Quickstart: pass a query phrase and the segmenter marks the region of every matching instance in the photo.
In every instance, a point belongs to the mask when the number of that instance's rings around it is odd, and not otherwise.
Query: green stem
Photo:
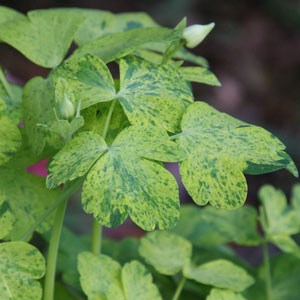
[[[4,75],[3,71],[0,67],[0,80],[2,83],[6,91],[9,96],[9,97],[12,101],[14,99],[14,95],[11,90],[9,86],[8,81],[7,81],[5,76]]]
[[[166,49],[166,50],[162,59],[162,63],[160,64],[165,64],[169,62],[169,60],[174,56],[172,55],[176,54],[179,49],[183,46],[184,46],[185,42],[184,40],[180,41],[173,49],[170,48],[174,46],[172,45]]]
[[[173,300],[178,300],[183,289],[184,285],[186,281],[186,278],[184,277],[183,276],[179,283],[176,290],[174,295],[172,299]]]
[[[169,138],[171,141],[176,139],[177,138],[182,135],[182,131],[181,133],[179,133],[169,137]]]
[[[58,206],[54,222],[54,226],[52,232],[49,247],[47,259],[47,266],[45,278],[44,291],[44,300],[54,300],[55,278],[57,258],[58,251],[60,238],[66,209],[67,204],[68,200],[68,197],[65,197],[64,201]]]
[[[93,220],[92,233],[91,250],[93,254],[99,254],[101,251],[102,231],[102,227],[94,218]],[[105,139],[108,131],[109,126],[112,116],[116,103],[118,99],[114,98],[110,106],[106,119],[104,127],[102,134],[103,139]]]
[[[27,241],[29,240],[31,235],[42,222],[68,197],[72,194],[78,189],[82,182],[84,178],[84,177],[76,179],[71,185],[70,185],[68,189],[65,188],[55,202],[52,203],[47,209],[35,222],[32,226],[28,228],[26,232],[17,240],[21,241]]]
[[[268,243],[266,239],[264,239],[263,242],[263,249],[264,259],[265,277],[265,282],[266,296],[266,300],[272,300],[272,292],[271,275],[270,266],[268,250]]]

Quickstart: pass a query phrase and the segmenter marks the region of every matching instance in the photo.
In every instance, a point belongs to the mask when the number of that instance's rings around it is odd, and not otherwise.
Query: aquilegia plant
[[[185,18],[173,29],[161,27],[144,13],[113,14],[105,11],[78,9],[53,9],[32,11],[25,15],[5,7],[0,7],[0,41],[13,47],[34,63],[51,70],[47,78],[36,77],[27,82],[24,88],[7,81],[4,69],[0,71],[0,240],[0,300],[66,300],[70,299],[115,300],[207,299],[211,300],[272,299],[299,299],[300,249],[291,236],[300,231],[300,185],[294,187],[291,207],[287,202],[283,193],[270,186],[263,187],[259,194],[262,204],[258,218],[255,207],[243,206],[247,195],[247,184],[244,174],[257,175],[285,168],[297,177],[297,170],[284,145],[273,135],[262,128],[248,124],[218,111],[206,103],[194,99],[190,81],[220,86],[204,58],[194,55],[183,47],[193,48],[198,45],[213,28],[215,24],[186,26]],[[77,236],[62,226],[68,198],[82,186],[81,200],[84,211],[94,217],[91,236]],[[147,232],[159,229],[144,236],[140,241],[130,237],[118,242],[101,238],[101,226],[118,227],[128,218]],[[264,245],[265,263],[257,270],[238,258],[226,243],[231,242],[247,246]],[[177,182],[165,168],[163,162],[178,162],[182,180],[186,189],[196,204],[206,207],[185,206],[180,210]],[[48,179],[27,172],[27,167],[47,158]],[[40,250],[29,243],[35,231],[47,246],[47,264]],[[275,243],[284,253],[269,261],[267,242]],[[107,63],[118,64],[119,75],[112,74]],[[74,52],[66,56],[73,41],[78,46]],[[259,219],[264,235],[259,235],[256,226]],[[195,66],[184,66],[185,60]]]

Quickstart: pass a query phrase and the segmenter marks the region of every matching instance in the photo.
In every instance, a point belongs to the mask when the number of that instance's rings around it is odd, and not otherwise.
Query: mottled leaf
[[[285,146],[274,136],[263,128],[247,124],[232,117],[226,114],[219,112],[204,102],[196,102],[189,106],[182,120],[182,132],[178,138],[179,145],[186,150],[188,159],[180,163],[180,171],[183,183],[195,202],[199,205],[204,205],[209,202],[212,206],[230,209],[234,209],[242,206],[245,201],[247,194],[247,184],[243,173],[254,174],[259,174],[269,172],[283,168],[289,168],[293,163],[290,157],[284,152]]]
[[[26,172],[22,170],[11,168],[8,166],[0,168],[0,179],[1,177],[0,186],[1,194],[0,194],[2,205],[0,209],[5,209],[5,206],[9,205],[10,210],[15,219],[13,228],[5,239],[15,240],[21,237],[31,225],[33,225],[35,222],[59,195],[59,190],[54,190],[50,191],[46,189],[44,178]],[[51,227],[52,221],[51,217],[45,220],[36,230],[41,233],[48,231]]]
[[[205,68],[201,67],[182,67],[181,66],[180,71],[183,77],[188,81],[203,83],[205,84],[217,86],[221,86],[221,84],[215,75],[209,70]]]
[[[9,204],[8,199],[6,199],[5,193],[4,191],[0,190],[0,239],[2,239],[9,234],[12,229],[15,222],[15,217],[12,212]]]
[[[116,94],[114,82],[108,67],[97,57],[89,54],[82,57],[70,59],[54,70],[53,77],[55,83],[61,77],[67,81],[69,87],[69,91],[74,94],[77,105],[80,101],[82,110],[83,109],[99,102],[112,100]]]
[[[178,38],[180,35],[179,31],[173,30],[167,28],[159,27],[152,27],[150,28],[138,28],[122,32],[104,36],[97,39],[89,42],[76,50],[71,57],[78,57],[82,56],[86,54],[92,54],[97,56],[102,59],[106,63],[115,60],[118,58],[123,57],[129,54],[136,49],[147,43],[152,42],[161,42],[166,43],[173,40]]]
[[[236,291],[243,291],[254,283],[254,279],[243,269],[227,260],[220,259],[206,263],[199,266],[195,266],[191,264],[184,269],[184,276],[190,279],[192,279],[200,283],[214,286],[220,288],[228,289]]]
[[[26,18],[19,18],[15,19],[11,22],[7,22],[1,25],[0,26],[0,40],[10,45],[15,48],[32,61],[37,64],[44,67],[49,68],[57,66],[63,59],[67,52],[67,51],[71,44],[74,35],[77,29],[84,19],[77,10],[63,9],[48,9],[46,10],[38,10],[30,11]]]
[[[0,290],[1,300],[40,300],[42,296],[42,289],[40,284],[37,280],[43,277],[45,270],[45,260],[39,251],[32,245],[22,242],[8,242],[0,244]]]
[[[213,288],[215,289],[212,289],[206,300],[246,300],[240,293],[236,293],[232,291],[228,290],[224,290]]]
[[[167,275],[173,275],[181,271],[185,266],[189,264],[192,254],[192,246],[190,242],[179,236],[165,231],[154,231],[156,232],[149,233],[141,239],[141,244],[139,250],[140,255],[144,258],[146,262],[153,266],[158,272]]]
[[[181,207],[180,217],[179,221],[173,231],[187,239],[195,245],[199,247],[208,247],[233,242],[242,245],[252,246],[257,245],[262,241],[257,231],[257,213],[255,208],[247,205],[232,211],[224,209],[219,209],[209,206],[202,208],[197,207],[193,205],[185,205]]]
[[[137,28],[144,27],[151,27],[157,25],[150,16],[145,13],[141,12],[127,13],[123,13],[114,15],[110,12],[97,10],[83,10],[82,12],[87,18],[85,22],[80,26],[75,35],[75,42],[80,46],[88,42],[96,39],[100,37],[114,33],[121,32]]]
[[[47,181],[46,183],[48,188],[53,188],[58,186],[62,183],[73,180],[84,175],[92,166],[102,154],[104,152],[107,150],[107,146],[105,142],[102,137],[97,134],[93,132],[87,132],[81,133],[76,137],[66,144],[62,150],[55,155],[50,165],[49,165]]]
[[[119,280],[120,277],[121,267],[118,262],[114,261],[109,257],[105,255],[95,255],[89,252],[81,252],[78,257],[78,269],[80,274],[80,278],[81,286],[84,292],[88,297],[89,300],[107,300],[106,295],[110,286]]]
[[[184,110],[193,100],[193,96],[189,86],[183,79],[177,68],[171,65],[164,65],[158,66],[139,58],[133,56],[129,56],[120,61],[120,90],[117,96],[130,122],[134,124],[142,124],[146,123],[157,124],[172,132],[178,130],[181,117]]]
[[[82,202],[84,210],[88,213],[92,213],[98,222],[107,227],[116,227],[123,223],[129,214],[132,220],[139,226],[145,230],[152,230],[156,227],[162,229],[170,228],[175,224],[178,218],[179,210],[178,188],[175,179],[162,165],[147,159],[163,161],[176,161],[182,159],[183,154],[180,149],[176,148],[176,144],[170,142],[167,134],[162,130],[158,128],[131,126],[120,133],[104,155],[97,161],[88,174],[83,186],[82,197]]]
[[[146,268],[142,264],[137,261],[133,261],[124,265],[122,270],[121,277],[121,281],[119,284],[115,283],[109,289],[107,296],[107,300],[134,300],[138,299],[149,300],[162,300],[159,292],[157,287],[153,284],[152,280],[152,276]]]
[[[262,216],[264,230],[266,233],[269,241],[275,244],[285,252],[292,253],[300,257],[300,249],[290,236],[299,232],[300,232],[300,219],[297,210],[294,209],[287,204],[287,200],[285,194],[280,190],[276,190],[273,186],[269,185],[265,185],[260,189],[259,194],[260,201],[262,202],[264,209],[263,211],[266,216]]]
[[[6,163],[11,160],[21,146],[22,142],[22,138],[18,128],[16,126],[7,116],[4,116],[0,117],[0,165],[2,165]]]

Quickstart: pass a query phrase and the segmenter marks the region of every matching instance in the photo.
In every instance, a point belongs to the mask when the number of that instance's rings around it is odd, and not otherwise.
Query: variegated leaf
[[[205,68],[201,67],[182,67],[181,66],[180,71],[182,75],[187,81],[203,83],[205,84],[217,86],[221,86],[221,84],[215,75],[209,70]]]
[[[78,27],[84,20],[79,11],[66,9],[48,9],[46,10],[38,10],[30,11],[26,17],[14,18],[12,22],[7,22],[0,25],[0,40],[10,45],[15,48],[32,61],[37,64],[44,67],[49,68],[57,66],[63,59],[67,52],[67,51],[71,44],[74,35]]]
[[[45,272],[45,260],[41,253],[32,245],[22,242],[7,242],[0,244],[0,294],[1,300],[41,300],[42,296],[42,290],[41,285],[38,281],[38,279],[42,278]]]
[[[165,231],[154,231],[156,232],[149,233],[141,239],[141,244],[139,250],[140,255],[144,258],[146,262],[153,266],[158,272],[167,275],[173,275],[183,270],[184,266],[188,265],[190,262],[192,254],[192,246],[190,242],[179,236]]]
[[[273,171],[284,168],[289,169],[296,177],[298,174],[297,169],[289,156],[284,152],[285,146],[274,136],[263,128],[247,124],[232,117],[226,114],[219,112],[207,104],[202,102],[196,102],[189,106],[182,120],[182,132],[178,138],[179,145],[186,150],[188,159],[180,163],[180,171],[183,182],[187,190],[197,204],[204,205],[210,202],[213,206],[231,209],[237,208],[244,204],[247,194],[247,184],[243,173],[254,174],[260,174]]]

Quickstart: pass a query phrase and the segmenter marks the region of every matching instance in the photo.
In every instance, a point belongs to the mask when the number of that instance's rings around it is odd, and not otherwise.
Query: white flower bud
[[[215,26],[215,23],[209,23],[211,24],[203,25],[198,24],[192,25],[184,29],[183,33],[183,37],[186,41],[186,46],[189,48],[193,48],[200,44]]]
[[[75,108],[73,104],[70,100],[67,94],[65,92],[63,101],[60,103],[59,108],[59,115],[64,119],[69,119],[73,117],[75,113]]]

